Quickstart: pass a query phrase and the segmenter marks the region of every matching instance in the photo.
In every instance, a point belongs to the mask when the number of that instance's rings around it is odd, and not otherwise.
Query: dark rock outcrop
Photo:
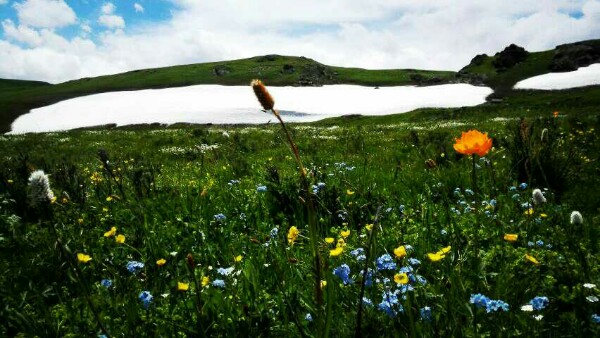
[[[224,65],[218,65],[213,68],[213,74],[217,76],[223,76],[228,74],[232,71],[231,70],[228,66]]]
[[[337,83],[336,76],[337,78],[337,73],[328,67],[318,63],[308,64],[302,67],[297,84],[301,86],[321,86],[325,84],[332,84]]]
[[[495,57],[491,64],[496,68],[497,71],[503,71],[514,66],[519,63],[525,60],[529,53],[522,47],[518,46],[514,44],[512,44],[507,47],[501,52],[495,54]]]
[[[554,72],[560,72],[573,71],[581,67],[589,66],[591,64],[600,62],[600,40],[591,40],[568,44],[560,45],[556,47],[554,56],[549,66],[549,69]]]

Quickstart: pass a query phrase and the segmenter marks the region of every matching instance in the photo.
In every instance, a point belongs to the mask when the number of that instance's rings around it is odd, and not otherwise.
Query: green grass
[[[144,126],[0,137],[0,299],[0,336],[97,336],[104,329],[110,336],[319,336],[311,275],[313,271],[307,226],[306,195],[284,135],[277,126],[177,126],[166,128]],[[598,336],[600,326],[591,319],[600,308],[585,298],[599,295],[598,289],[583,288],[584,283],[600,284],[598,233],[600,196],[597,192],[600,115],[598,108],[562,108],[556,119],[540,99],[540,107],[510,113],[502,104],[464,109],[426,110],[397,116],[340,118],[313,124],[289,125],[313,184],[324,183],[315,196],[321,254],[324,258],[325,303],[330,336],[354,336],[363,264],[350,253],[357,248],[371,249],[367,266],[375,271],[376,259],[402,245],[412,245],[406,257],[393,259],[397,268],[375,272],[374,285],[363,293],[375,306],[365,306],[360,325],[365,336]],[[454,139],[471,127],[487,132],[494,138],[494,149],[483,159],[476,158],[476,190],[472,182],[472,159],[453,152]],[[57,202],[34,207],[28,204],[28,176],[36,168],[48,173]],[[392,306],[393,317],[378,308],[386,291],[402,290],[392,279],[401,267],[410,265],[408,258],[420,259],[420,265],[413,264],[410,284],[414,289]],[[510,311],[489,313],[468,302],[476,292],[509,303]],[[532,215],[524,213],[534,188],[546,189],[547,202],[535,207]],[[328,256],[335,245],[326,243],[324,238],[342,239],[341,230],[351,230],[341,256]],[[526,313],[520,308],[536,296],[547,296],[550,304],[544,309]],[[353,283],[347,285],[332,271],[347,263]],[[450,245],[451,251],[439,262],[428,261],[427,255]],[[122,245],[103,235],[113,226],[127,239]],[[129,273],[125,266],[132,259],[146,264],[138,274]],[[205,277],[224,280],[225,287],[196,285]],[[580,226],[569,223],[569,215],[574,209],[581,212],[585,221]],[[137,296],[147,290],[155,297],[147,310]],[[286,235],[292,225],[301,231],[293,246]],[[420,319],[420,308],[431,307],[431,320]],[[92,261],[78,264],[75,254],[88,253]],[[517,242],[505,242],[504,234],[518,234]],[[189,283],[189,291],[177,291],[177,282]],[[220,275],[217,269],[233,267],[231,275]],[[538,259],[539,266],[525,260],[525,253]],[[366,225],[376,222],[373,241]],[[110,289],[100,285],[101,279],[112,279]],[[160,268],[155,262],[163,257],[168,262]],[[528,183],[527,189],[513,188],[522,183]],[[417,281],[417,275],[427,280],[426,285]]]

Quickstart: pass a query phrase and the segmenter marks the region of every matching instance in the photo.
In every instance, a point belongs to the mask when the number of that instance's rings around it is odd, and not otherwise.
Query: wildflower
[[[517,241],[518,237],[518,235],[516,234],[505,234],[503,239],[509,242],[513,242]]]
[[[527,254],[525,255],[525,259],[532,263],[536,265],[539,265],[540,264],[538,260],[535,258]]]
[[[335,240],[335,239],[331,237],[328,237],[324,239],[326,243],[330,244],[334,242]]]
[[[488,137],[487,133],[482,133],[476,130],[470,130],[467,132],[463,132],[460,138],[456,138],[456,142],[453,146],[457,152],[465,155],[469,155],[476,154],[480,156],[484,156],[488,153],[492,146],[492,140]]]
[[[235,268],[232,266],[233,267],[225,268],[219,268],[217,269],[217,273],[224,276],[228,276],[233,272]]]
[[[166,260],[162,258],[156,261],[156,265],[160,267],[164,265],[165,263],[166,265]]]
[[[189,287],[189,283],[178,282],[177,287],[178,291],[188,291]]]
[[[310,313],[307,313],[305,316],[305,320],[311,322],[312,322],[313,319]]]
[[[529,304],[521,306],[521,310],[525,312],[532,312],[534,310],[533,305]]]
[[[270,237],[271,239],[275,239],[278,235],[278,228],[276,227],[272,229],[271,229],[270,233]]]
[[[543,319],[543,315],[534,315],[533,318],[538,321],[541,321],[539,320]]]
[[[481,294],[472,294],[469,302],[477,307],[482,308],[486,308],[488,304],[491,300],[488,297]]]
[[[374,274],[373,270],[369,268],[367,271],[365,278],[365,286],[367,287],[371,287],[373,283],[373,278]],[[361,270],[360,274],[362,275],[360,276],[364,276],[364,270]]]
[[[339,246],[332,250],[330,250],[330,256],[332,257],[339,256],[343,251],[343,246]]]
[[[366,224],[365,227],[367,230],[367,231],[371,231],[373,227],[373,224]]]
[[[440,233],[442,236],[446,236],[447,235],[447,231],[444,229],[443,228],[440,232]]]
[[[496,312],[500,310],[507,312],[509,311],[509,305],[503,301],[501,300],[490,300],[487,304],[486,308],[486,312],[488,313],[492,312]]]
[[[544,246],[544,242],[542,240],[538,240],[537,242],[536,240],[536,244],[538,247],[542,247]]]
[[[465,189],[465,193],[471,196],[473,196],[475,194],[473,190],[469,189]]]
[[[394,262],[392,257],[388,254],[385,254],[379,257],[378,257],[376,261],[376,265],[378,270],[395,270],[396,268],[396,263]]]
[[[96,185],[103,181],[103,177],[98,172],[94,172],[90,177],[90,181],[95,185]]]
[[[142,291],[139,295],[139,297],[138,297],[142,302],[144,307],[147,308],[150,306],[153,300],[153,297],[149,291]]]
[[[528,185],[527,183],[523,182],[524,183],[520,183],[518,187],[520,190],[524,190],[527,189]]]
[[[241,255],[237,255],[239,256],[234,257],[234,261],[237,262],[241,262],[243,260],[243,256]]]
[[[201,285],[202,287],[206,287],[210,282],[210,278],[207,276],[203,276],[205,277],[202,277],[201,281]]]
[[[349,189],[346,191],[346,193],[349,197],[350,196],[355,194],[355,192]]]
[[[358,262],[364,261],[366,259],[366,255],[364,253],[364,249],[362,248],[358,248],[356,249],[351,251],[350,254],[351,256],[355,257]]]
[[[600,316],[597,314],[592,314],[591,318],[594,323],[600,323]]]
[[[347,238],[350,234],[350,230],[344,230],[340,232],[340,234],[343,238]]]
[[[599,301],[599,298],[595,296],[591,295],[592,296],[588,296],[587,295],[586,300],[591,303],[595,303]]]
[[[111,202],[113,199],[113,197],[112,196],[108,196],[107,198],[106,196],[106,200],[107,202]]]
[[[341,279],[344,285],[347,285],[352,283],[353,282],[351,278],[350,277],[350,269],[348,265],[344,264],[340,266],[335,268],[334,267],[333,274]]]
[[[395,274],[394,277],[394,281],[398,284],[407,284],[409,281],[408,275],[405,273],[401,273],[399,274]]]
[[[429,322],[432,320],[432,315],[431,308],[428,306],[426,306],[420,309],[420,316],[422,320]]]
[[[325,280],[321,280],[320,284],[320,288],[322,289],[327,286],[327,281]]]
[[[299,234],[299,231],[296,226],[292,226],[289,230],[287,235],[288,243],[293,246],[293,245],[297,239]]]
[[[216,287],[223,288],[225,287],[225,283],[224,281],[220,279],[217,279],[212,282],[212,285]]]
[[[389,292],[385,292],[382,297],[382,302],[378,304],[378,309],[384,312],[391,317],[395,317],[398,312],[404,312],[403,306],[399,304],[398,298],[396,293]]]
[[[87,263],[91,260],[92,260],[91,256],[88,255],[83,253],[78,253],[77,256],[78,261],[81,263]]]
[[[427,256],[428,257],[430,261],[435,262],[439,261],[445,257],[447,253],[451,250],[451,246],[449,246],[442,249],[435,253],[428,253]]]
[[[544,296],[536,296],[536,297],[532,299],[529,303],[533,308],[535,310],[541,310],[548,306],[549,302],[548,298]]]
[[[408,261],[409,264],[413,266],[417,266],[421,264],[421,261],[415,258],[409,258]]]
[[[272,110],[274,106],[274,101],[272,97],[262,82],[262,81],[256,79],[251,81],[251,85],[254,91],[255,95],[263,108],[263,109],[268,110]]]
[[[530,215],[534,214],[534,210],[531,208],[527,209],[524,213],[524,215]]]
[[[570,216],[570,223],[576,225],[584,223],[583,222],[582,214],[577,211],[573,211]]]
[[[225,220],[226,218],[226,216],[224,214],[220,213],[218,214],[217,214],[213,216],[216,221],[221,222]]]
[[[103,280],[102,279],[100,283],[103,287],[107,288],[110,288],[113,284],[112,280],[108,279],[104,279]]]
[[[104,233],[104,237],[110,237],[115,236],[117,229],[117,228],[113,226],[110,230]]]
[[[407,254],[406,250],[404,246],[400,246],[395,249],[394,250],[394,255],[398,258],[402,258],[406,256]]]
[[[546,199],[540,189],[534,189],[532,193],[532,194],[534,205],[540,205],[546,202]]]
[[[125,242],[125,236],[121,234],[120,234],[115,237],[115,241],[120,244],[126,243]]]
[[[583,284],[583,287],[589,289],[597,288],[596,287],[596,285],[591,283],[587,283]]]
[[[263,185],[258,185],[256,189],[257,192],[265,192],[267,191],[267,187]]]
[[[47,175],[41,170],[37,170],[30,174],[28,186],[29,188],[28,195],[30,204],[34,207],[41,203],[49,202],[53,201],[55,197],[50,187],[48,175]]]
[[[130,273],[135,274],[139,273],[144,267],[145,266],[144,263],[136,261],[129,261],[126,266],[126,268]]]
[[[553,117],[556,118],[559,116],[559,112],[558,111],[554,111],[556,112],[553,112]]]
[[[373,302],[368,298],[367,297],[363,297],[362,300],[362,304],[366,306],[370,306],[369,307],[373,306]]]

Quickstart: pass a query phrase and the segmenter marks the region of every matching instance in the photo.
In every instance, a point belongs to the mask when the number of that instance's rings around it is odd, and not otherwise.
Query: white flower
[[[596,288],[596,285],[591,283],[587,283],[583,284],[583,287],[588,289],[592,289]]]
[[[540,189],[534,189],[532,193],[534,205],[540,205],[546,202],[546,199]]]
[[[544,316],[542,315],[534,315],[533,318],[538,321],[542,320]]]
[[[37,170],[32,173],[29,178],[29,198],[30,204],[34,207],[40,203],[49,202],[54,199],[54,195],[50,187],[48,176],[41,170]]]
[[[571,224],[582,224],[583,222],[582,214],[577,211],[573,211],[570,216],[570,220]]]
[[[530,304],[526,304],[528,305],[523,305],[521,308],[522,311],[529,312],[533,311],[533,306]]]
[[[587,296],[586,299],[588,302],[593,303],[598,302],[599,300],[599,298],[595,296]]]

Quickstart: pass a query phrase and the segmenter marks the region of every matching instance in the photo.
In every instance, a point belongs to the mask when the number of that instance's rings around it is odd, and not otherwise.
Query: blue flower
[[[412,266],[404,266],[399,269],[400,274],[401,273],[404,273],[409,274],[413,272],[413,270]]]
[[[530,241],[529,240],[527,244],[529,248],[530,247],[533,247],[534,246],[534,242]]]
[[[592,314],[591,318],[594,323],[600,323],[600,316],[597,314]]]
[[[542,240],[538,240],[537,242],[536,240],[536,244],[538,247],[542,247],[544,246],[544,242]]]
[[[112,280],[108,279],[104,279],[100,282],[102,286],[106,288],[110,288],[113,284]]]
[[[407,293],[405,292],[410,292],[414,291],[414,287],[412,285],[408,284],[405,284],[400,286],[399,291],[403,294]]]
[[[551,244],[547,244],[546,247],[548,249],[552,249],[553,246]]]
[[[144,267],[145,266],[144,263],[143,263],[136,261],[129,261],[126,266],[127,270],[131,273],[136,274],[140,272]]]
[[[421,285],[425,285],[427,284],[427,280],[422,276],[420,275],[416,275],[416,278],[417,282],[421,284]]]
[[[350,252],[351,256],[355,257],[358,262],[364,261],[366,258],[365,254],[364,253],[364,249],[362,248],[358,248],[354,250],[353,250]]]
[[[311,322],[312,322],[313,319],[310,313],[307,313],[305,316],[305,320]]]
[[[528,303],[532,305],[534,310],[541,310],[547,307],[549,303],[549,299],[547,297],[543,296],[537,296]]]
[[[225,286],[225,281],[221,279],[215,279],[212,283],[213,286],[215,287],[224,288]]]
[[[405,210],[405,206],[404,205],[401,205],[399,206],[399,210],[402,214]]]
[[[476,305],[476,307],[482,308],[486,308],[488,304],[491,300],[487,297],[481,294],[472,294],[470,298],[470,303]]]
[[[384,293],[382,296],[382,302],[378,304],[378,309],[384,312],[391,317],[395,317],[398,312],[404,312],[402,305],[400,305],[397,296],[396,292],[388,292],[390,291]]]
[[[278,228],[276,227],[272,229],[271,228],[270,234],[270,238],[274,239],[275,238],[277,237],[278,233]]]
[[[493,199],[489,201],[489,205],[493,207],[496,207],[497,203],[498,202],[494,199]]]
[[[368,269],[366,275],[365,286],[367,287],[371,287],[373,283],[373,277],[374,273],[372,269]],[[363,271],[365,270],[361,270],[361,275],[363,275]]]
[[[267,187],[263,185],[258,185],[256,189],[257,192],[265,192],[267,191]]]
[[[442,236],[446,236],[447,235],[447,231],[444,229],[443,228],[440,232],[440,233]]]
[[[227,268],[219,268],[217,269],[217,273],[224,276],[229,276],[234,270],[234,266]]]
[[[139,295],[139,300],[142,301],[144,307],[147,308],[149,307],[153,300],[153,297],[149,291],[142,291]]]
[[[334,267],[333,274],[341,279],[342,279],[343,284],[346,285],[350,284],[354,281],[350,278],[350,269],[348,265],[344,264],[340,266],[335,268]]]
[[[502,311],[507,312],[509,311],[509,306],[508,304],[501,300],[489,300],[486,307],[486,312],[488,313],[492,312],[496,312],[500,310],[504,310]]]
[[[228,185],[232,186],[240,183],[240,181],[238,180],[230,180],[228,183]]]
[[[458,188],[455,188],[453,193],[454,193],[455,196],[459,196],[461,193],[461,189],[457,187]]]
[[[532,206],[531,203],[527,202],[525,202],[521,204],[521,208],[525,209],[529,209],[533,207]]]
[[[367,297],[363,297],[362,300],[362,304],[366,306],[373,306],[373,302],[368,298]]]
[[[527,183],[521,183],[520,185],[519,183],[519,188],[520,190],[524,190],[527,189],[528,185]]]
[[[421,264],[421,261],[415,258],[409,258],[408,261],[409,264],[415,266],[417,266]]]
[[[221,222],[225,220],[226,218],[226,216],[224,214],[220,213],[218,214],[217,214],[213,216],[216,221]]]
[[[396,264],[393,259],[389,254],[385,254],[377,258],[376,265],[378,270],[395,270],[396,268]]]
[[[428,306],[426,306],[420,309],[420,316],[422,320],[429,322],[432,320],[432,315],[431,308]]]

